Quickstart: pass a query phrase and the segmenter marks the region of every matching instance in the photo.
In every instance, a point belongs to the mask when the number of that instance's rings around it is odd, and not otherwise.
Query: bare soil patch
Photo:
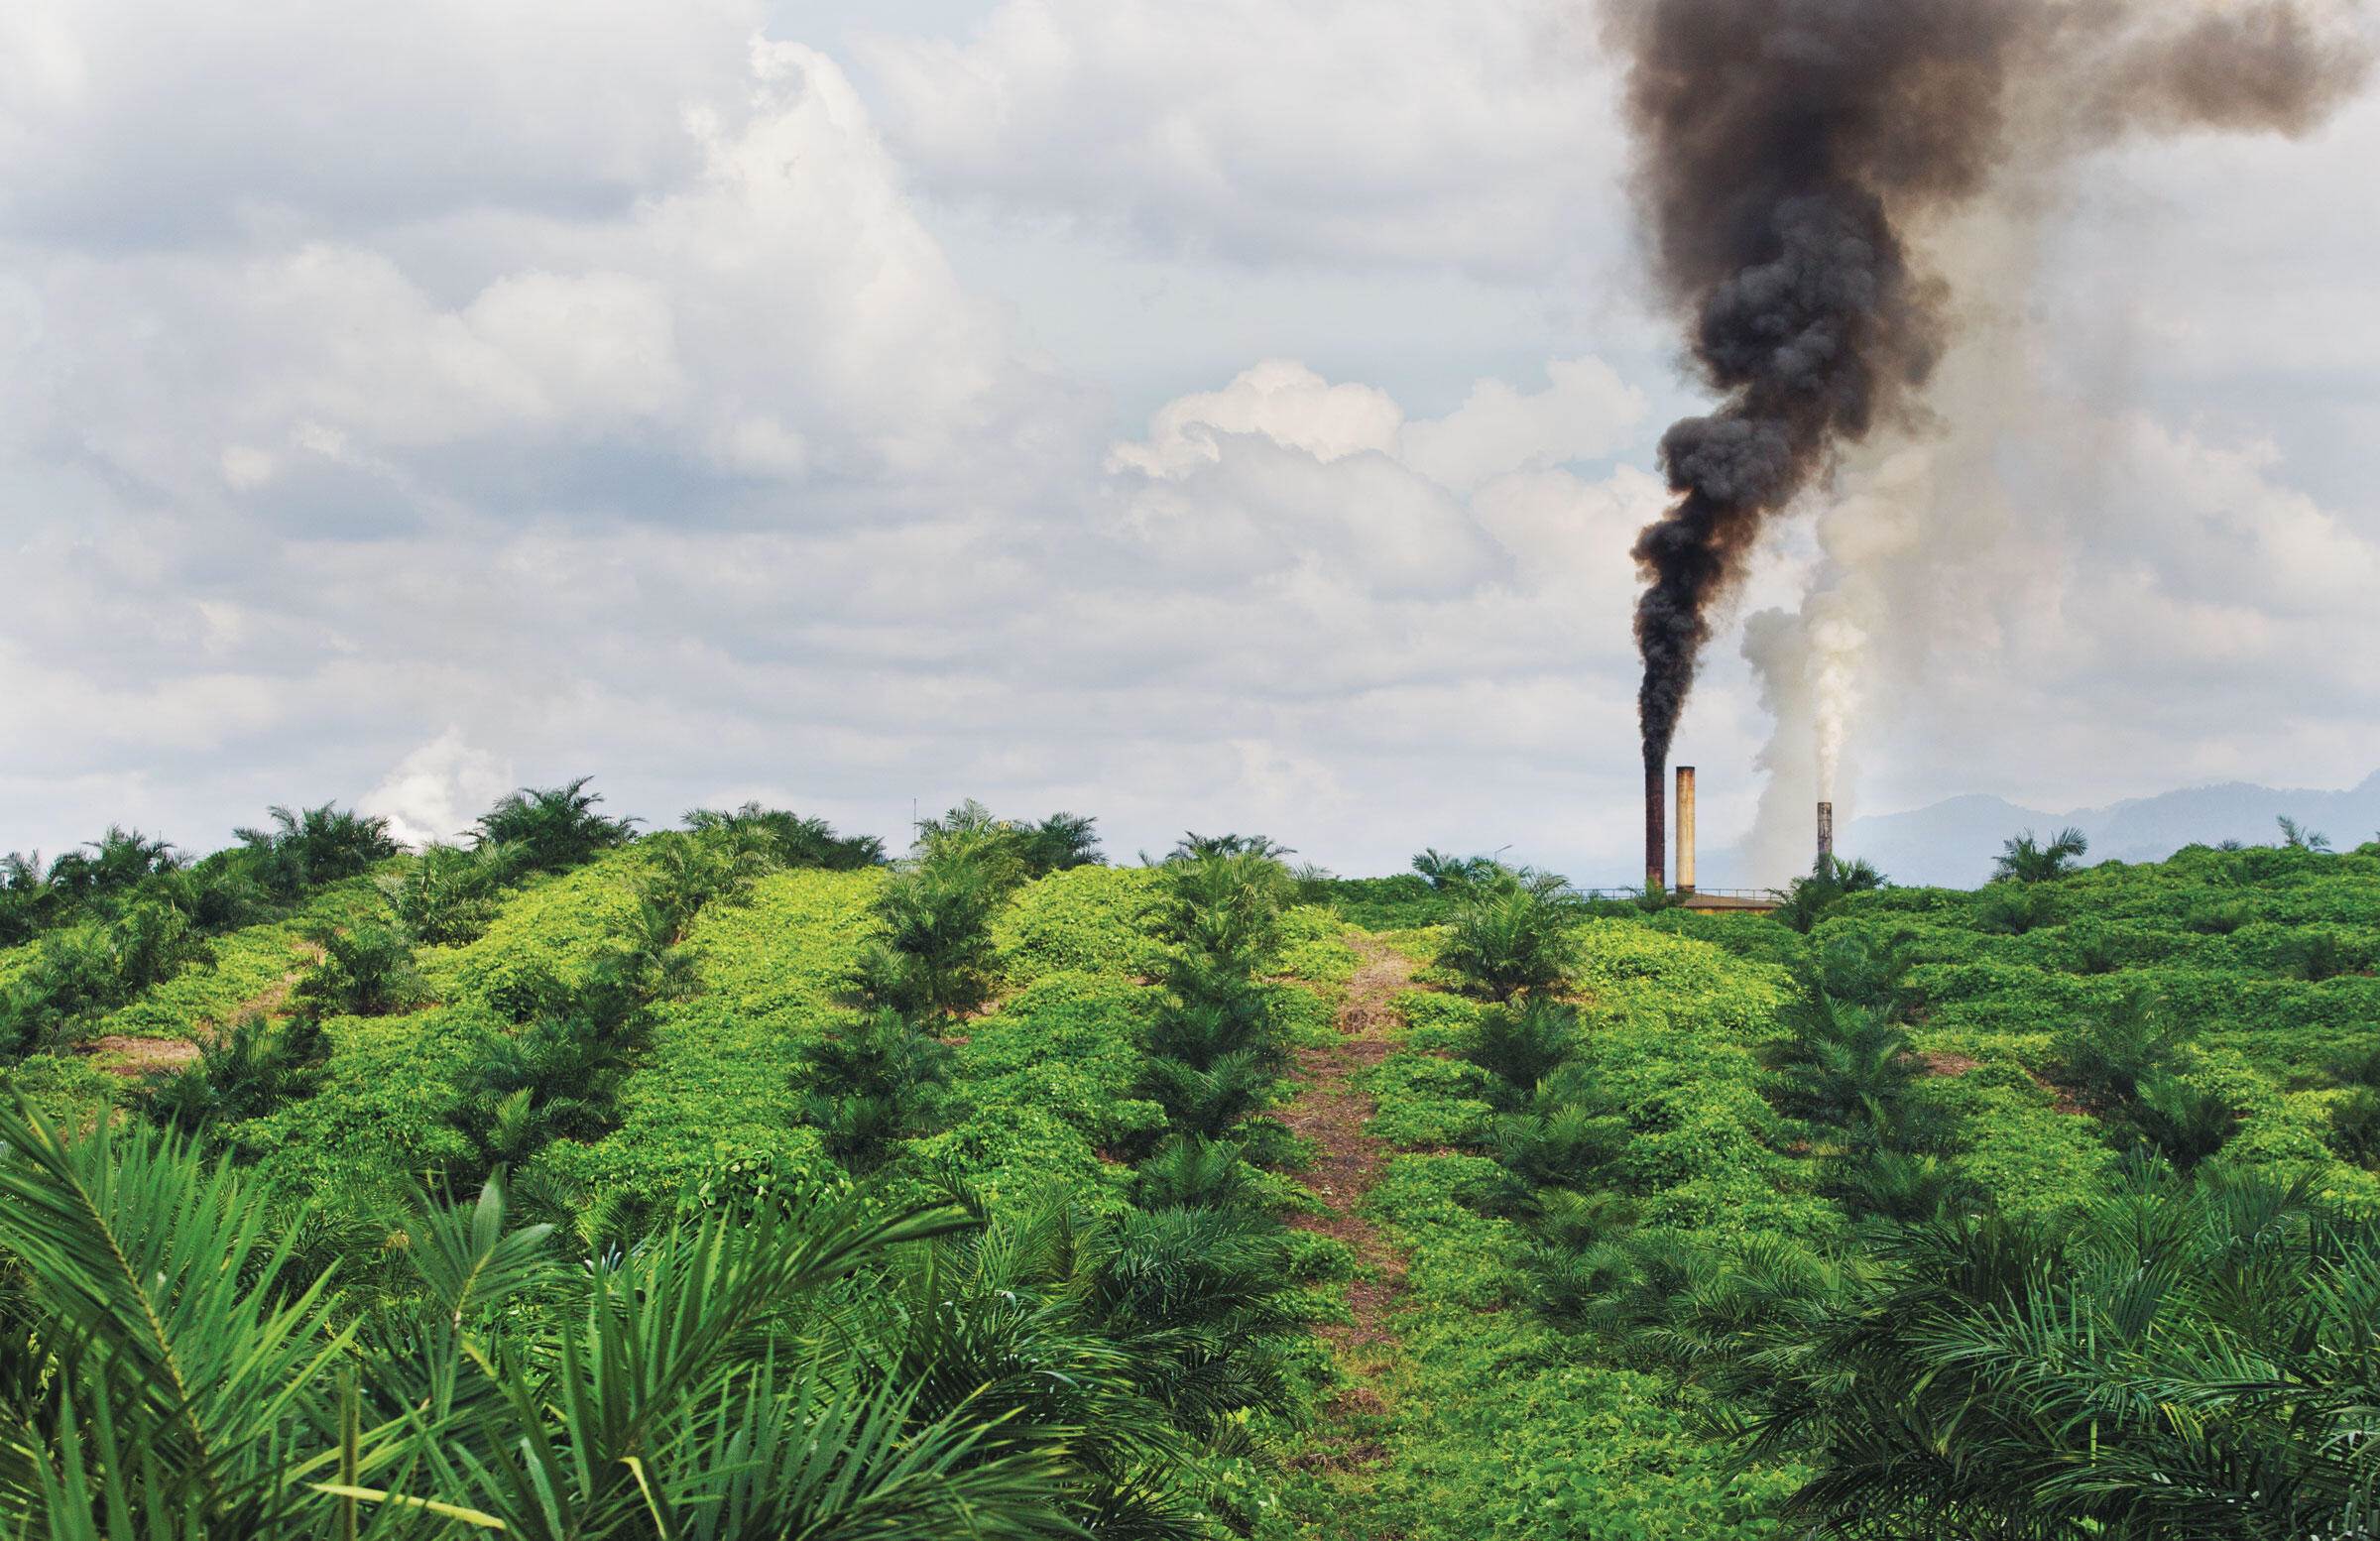
[[[200,1043],[184,1038],[159,1038],[112,1034],[91,1039],[80,1047],[93,1058],[96,1069],[128,1078],[180,1070],[196,1062],[202,1052]]]
[[[1372,1099],[1352,1084],[1357,1073],[1380,1062],[1391,1049],[1390,1033],[1400,1020],[1392,1000],[1411,984],[1412,962],[1372,938],[1355,940],[1360,960],[1337,1016],[1338,1039],[1328,1046],[1297,1049],[1294,1077],[1300,1084],[1299,1094],[1278,1116],[1291,1130],[1314,1144],[1317,1154],[1304,1179],[1330,1211],[1293,1217],[1289,1224],[1343,1242],[1355,1252],[1364,1272],[1348,1289],[1353,1324],[1331,1324],[1320,1331],[1354,1366],[1378,1359],[1392,1339],[1384,1320],[1403,1281],[1403,1261],[1359,1209],[1386,1167],[1386,1152],[1365,1127],[1374,1111]]]

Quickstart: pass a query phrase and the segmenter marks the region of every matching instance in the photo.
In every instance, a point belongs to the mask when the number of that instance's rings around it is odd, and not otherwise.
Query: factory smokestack
[[[1676,884],[1680,894],[1693,894],[1696,885],[1696,768],[1688,766],[1678,768],[1676,773],[1676,815],[1677,831]]]
[[[1833,874],[1835,846],[1834,806],[1831,801],[1822,801],[1817,804],[1817,858],[1815,871],[1822,879]]]
[[[1665,861],[1666,857],[1665,780],[1662,764],[1648,763],[1645,775],[1645,823],[1646,890],[1657,894],[1666,889]]]
[[[1604,0],[1613,42],[1632,59],[1625,108],[1638,147],[1636,197],[1649,226],[1657,287],[1682,319],[1701,380],[1720,400],[1715,412],[1675,422],[1659,450],[1675,501],[1632,548],[1645,584],[1633,622],[1643,667],[1638,708],[1648,787],[1658,780],[1720,605],[1736,584],[1765,520],[1826,475],[1837,452],[1880,427],[1923,430],[1925,390],[1951,334],[1951,296],[1912,248],[1913,235],[1988,192],[2003,167],[2034,175],[2081,151],[2136,131],[2171,132],[2200,126],[2304,132],[2360,83],[2368,53],[2349,12],[2315,0]]]

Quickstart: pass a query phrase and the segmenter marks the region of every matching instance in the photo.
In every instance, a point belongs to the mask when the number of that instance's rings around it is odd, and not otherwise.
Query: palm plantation
[[[1580,898],[1558,875],[1430,850],[1398,879],[1336,881],[1262,835],[1188,835],[1161,860],[1108,867],[1089,818],[1005,819],[972,802],[920,823],[908,855],[756,803],[643,833],[582,780],[509,794],[456,843],[400,854],[376,819],[294,804],[200,859],[122,828],[56,862],[9,861],[0,964],[0,1534],[120,1541],[211,1536],[1150,1537],[1323,1541],[1639,1534],[2098,1538],[2359,1536],[2373,1528],[2380,1272],[2379,847],[2341,854],[2293,829],[2274,847],[2189,851],[2164,868],[2082,867],[2080,836],[2008,841],[2000,879],[1974,894],[1895,888],[1864,863],[1837,861],[1791,887],[1774,919]],[[1364,1118],[1301,1136],[1283,1108],[1312,1094],[1363,1098]],[[1377,1062],[1316,1055],[1392,1015]],[[161,1067],[102,1067],[142,1043],[183,1047]]]

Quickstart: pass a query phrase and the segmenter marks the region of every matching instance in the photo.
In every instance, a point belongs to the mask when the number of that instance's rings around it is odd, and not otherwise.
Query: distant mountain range
[[[2090,842],[2086,863],[2114,859],[2130,862],[2160,861],[2188,844],[2235,840],[2252,844],[2278,843],[2277,818],[2287,815],[2345,851],[2374,838],[2380,830],[2380,770],[2346,790],[2277,789],[2241,781],[2187,788],[2090,809],[2054,812],[2025,807],[1995,796],[1970,793],[1914,810],[1852,819],[1838,834],[1838,852],[1869,861],[1898,884],[1971,888],[1985,882],[2004,841],[2029,829],[2045,839],[2068,827],[2080,828]],[[1739,870],[1738,852],[1711,851],[1704,863],[1706,886],[1725,887]]]

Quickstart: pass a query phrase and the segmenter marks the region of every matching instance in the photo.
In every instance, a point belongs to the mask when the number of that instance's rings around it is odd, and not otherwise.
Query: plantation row
[[[33,1536],[1259,1536],[1271,1541],[1665,1536],[2341,1537],[2371,1533],[2380,1402],[2380,848],[2195,849],[2159,866],[2081,868],[2072,844],[2011,841],[2001,880],[1976,892],[1895,889],[1855,863],[1814,874],[1770,920],[1579,900],[1556,877],[1428,852],[1396,880],[1291,873],[1269,841],[1190,836],[1161,863],[1105,867],[1089,819],[1003,822],[971,804],[922,825],[907,856],[756,806],[640,837],[579,784],[505,798],[461,847],[398,854],[378,823],[327,807],[293,811],[197,863],[131,832],[0,876],[0,1528]],[[1287,1223],[1329,1207],[1300,1181],[1320,1153],[1279,1117],[1321,1063],[1362,947],[1411,960],[1383,1058],[1357,1076],[1386,1167],[1355,1204],[1378,1255]],[[1385,1312],[1328,1347],[1359,1272]]]

